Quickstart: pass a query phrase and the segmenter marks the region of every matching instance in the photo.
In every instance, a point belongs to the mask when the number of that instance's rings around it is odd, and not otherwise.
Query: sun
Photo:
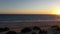
[[[60,10],[54,10],[53,9],[52,14],[60,15]]]
[[[57,9],[56,14],[60,15],[60,10],[58,10]]]

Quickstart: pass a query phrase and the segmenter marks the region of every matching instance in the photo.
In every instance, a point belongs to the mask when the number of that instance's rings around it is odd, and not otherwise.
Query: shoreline
[[[30,20],[32,21],[26,20],[28,21],[1,21],[0,23],[28,23],[26,22],[30,23],[28,22],[32,23],[35,22],[33,23],[40,22],[60,22],[60,20],[36,20],[38,21],[34,20]]]

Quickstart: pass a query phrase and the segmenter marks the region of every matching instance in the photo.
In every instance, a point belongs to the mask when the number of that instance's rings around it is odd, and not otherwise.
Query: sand
[[[11,23],[0,23],[0,27],[6,27],[10,28],[10,31],[13,31],[20,32],[22,28],[23,29],[25,27],[30,27],[31,28],[35,26],[37,26],[43,29],[47,29],[52,26],[55,25],[56,25],[60,26],[60,21],[44,21],[40,22],[23,22],[19,23],[21,22]]]

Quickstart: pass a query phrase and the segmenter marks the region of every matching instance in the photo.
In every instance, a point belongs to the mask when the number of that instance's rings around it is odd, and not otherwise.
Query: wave
[[[16,20],[14,21],[0,21],[0,23],[11,23],[14,22],[12,23],[17,22],[38,22],[49,21],[60,21],[60,20]]]

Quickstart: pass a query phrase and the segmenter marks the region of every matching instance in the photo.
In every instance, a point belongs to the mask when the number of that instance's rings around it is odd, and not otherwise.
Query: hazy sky
[[[56,9],[60,9],[60,0],[0,0],[0,14],[51,14],[51,11]]]

